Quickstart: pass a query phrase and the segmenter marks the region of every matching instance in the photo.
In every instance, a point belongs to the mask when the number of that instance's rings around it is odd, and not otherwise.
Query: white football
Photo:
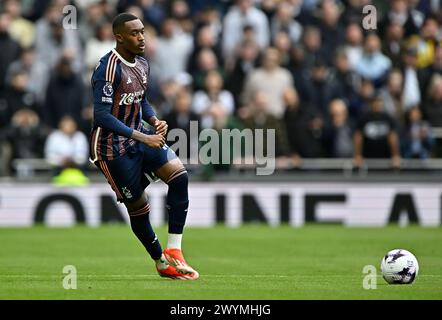
[[[418,262],[415,256],[410,252],[406,250],[402,249],[395,249],[388,252],[384,257],[381,262],[381,271],[384,279],[390,284],[410,284],[414,281],[418,274],[419,267]]]

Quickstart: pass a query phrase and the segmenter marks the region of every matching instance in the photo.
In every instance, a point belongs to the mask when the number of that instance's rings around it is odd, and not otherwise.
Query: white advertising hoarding
[[[349,226],[383,226],[389,223],[405,224],[412,222],[425,226],[439,226],[441,222],[442,187],[437,184],[415,183],[411,184],[393,183],[273,183],[208,183],[192,182],[189,188],[190,205],[187,226],[208,227],[219,223],[234,227],[249,222],[262,222],[271,225],[286,223],[295,226],[301,226],[307,223],[339,223]],[[93,184],[87,187],[75,187],[61,188],[46,184],[1,183],[0,188],[0,227],[28,227],[40,222],[50,226],[71,226],[81,222],[94,227],[111,222],[128,221],[124,206],[116,203],[114,196],[108,184]],[[165,198],[167,191],[167,186],[161,183],[156,183],[148,187],[147,191],[151,205],[151,220],[154,225],[166,224]]]

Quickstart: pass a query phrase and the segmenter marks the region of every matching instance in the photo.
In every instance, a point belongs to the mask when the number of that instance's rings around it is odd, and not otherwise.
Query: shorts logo
[[[110,82],[106,82],[105,86],[103,88],[103,92],[106,96],[110,97],[111,95],[112,97],[113,91],[112,83]]]
[[[127,187],[123,187],[122,190],[123,193],[127,199],[131,199],[133,197],[131,193]]]

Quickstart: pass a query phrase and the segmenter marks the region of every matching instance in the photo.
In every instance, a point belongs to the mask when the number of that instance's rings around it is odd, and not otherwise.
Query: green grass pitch
[[[81,227],[67,228],[52,228],[38,227],[19,229],[0,229],[0,299],[242,299],[442,299],[442,228],[405,227],[367,228],[349,228],[333,225],[310,225],[300,228],[251,225],[233,229],[220,226],[206,229],[186,228],[183,250],[189,263],[199,270],[201,276],[198,281],[175,281],[158,277],[154,267],[128,226],[116,225],[96,228]],[[381,277],[379,268],[381,257],[392,248],[406,248],[416,255],[420,264],[420,272],[413,285],[388,285]],[[77,270],[77,290],[65,290],[62,286],[64,265],[74,265]],[[377,270],[377,290],[367,290],[363,288],[363,270],[364,265],[374,265]],[[164,246],[167,234],[166,227],[161,227],[157,232]]]

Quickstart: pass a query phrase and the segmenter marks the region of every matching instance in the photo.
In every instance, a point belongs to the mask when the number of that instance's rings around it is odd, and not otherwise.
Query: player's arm
[[[160,120],[157,118],[155,112],[145,96],[142,101],[141,106],[142,106],[142,110],[143,120],[147,122],[152,126],[155,128],[156,134],[161,135],[164,137],[166,136],[168,127],[166,121]]]
[[[112,105],[107,104],[103,103],[94,103],[94,121],[96,125],[104,129],[115,133],[124,137],[131,138],[134,130],[126,125],[118,119],[111,114]]]
[[[118,119],[112,115],[111,110],[112,106],[110,106],[103,104],[94,104],[94,117],[96,125],[110,131],[122,136],[133,139],[149,146],[153,148],[161,148],[165,143],[165,137],[159,134],[151,135],[147,135],[139,131],[133,129],[127,126]]]

